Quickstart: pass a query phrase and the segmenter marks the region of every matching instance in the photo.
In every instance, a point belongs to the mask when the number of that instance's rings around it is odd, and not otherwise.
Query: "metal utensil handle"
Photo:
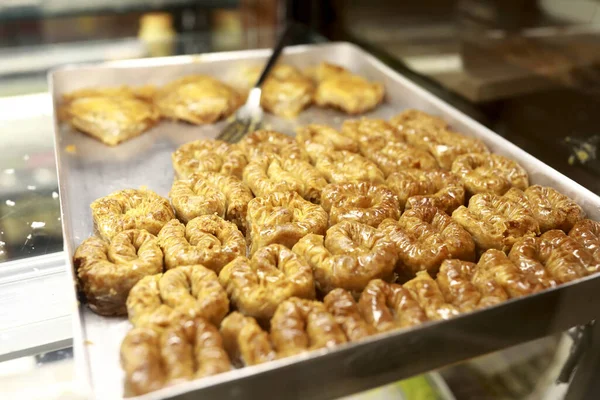
[[[255,88],[261,86],[268,75],[270,71],[276,63],[282,51],[285,46],[287,39],[292,28],[292,24],[288,24],[279,39],[266,65],[259,78],[254,86]]]

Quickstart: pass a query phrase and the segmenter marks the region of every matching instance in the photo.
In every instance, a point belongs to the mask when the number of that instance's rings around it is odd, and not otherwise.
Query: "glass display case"
[[[597,131],[600,86],[598,33],[600,26],[600,3],[593,1],[522,1],[478,0],[365,1],[177,0],[148,1],[138,0],[70,2],[54,0],[16,0],[0,3],[0,130],[2,153],[0,164],[0,392],[8,398],[79,398],[73,361],[71,315],[78,306],[70,300],[71,284],[64,257],[53,136],[52,105],[45,74],[54,67],[69,64],[271,47],[288,19],[302,25],[293,40],[296,45],[348,40],[361,46],[398,72],[595,193],[600,193],[599,167],[596,152],[599,139]],[[348,397],[426,399],[575,399],[600,397],[594,386],[593,373],[600,358],[597,330],[592,322],[571,330],[385,386],[374,391]]]

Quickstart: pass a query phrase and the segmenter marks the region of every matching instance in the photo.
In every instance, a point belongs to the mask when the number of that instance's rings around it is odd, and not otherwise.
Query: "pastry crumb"
[[[71,144],[66,146],[65,149],[66,152],[72,154],[76,154],[77,150],[76,146]]]

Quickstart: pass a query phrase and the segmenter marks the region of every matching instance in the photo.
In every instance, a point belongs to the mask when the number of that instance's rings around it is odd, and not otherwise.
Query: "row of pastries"
[[[585,218],[585,212],[571,199],[552,188],[530,184],[526,170],[513,160],[491,153],[482,142],[454,131],[441,119],[416,110],[406,110],[388,121],[363,118],[344,122],[340,130],[318,124],[300,127],[295,138],[274,131],[255,131],[234,145],[214,140],[200,140],[183,145],[171,155],[176,177],[167,199],[147,190],[124,189],[97,200],[90,206],[98,234],[81,243],[73,258],[81,289],[90,308],[101,315],[127,315],[133,327],[122,342],[121,353],[127,395],[141,394],[172,384],[325,347],[332,347],[381,332],[412,327],[427,321],[445,319],[547,289],[597,272],[600,268],[600,224]]]

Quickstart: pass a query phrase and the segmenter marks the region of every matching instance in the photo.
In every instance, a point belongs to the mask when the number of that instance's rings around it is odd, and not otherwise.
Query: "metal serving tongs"
[[[276,63],[284,47],[290,32],[292,28],[292,24],[288,24],[278,41],[265,67],[256,83],[249,93],[246,103],[237,110],[234,121],[224,128],[217,137],[217,139],[232,143],[237,143],[245,134],[259,129],[263,118],[263,110],[261,106],[261,97],[262,91],[261,87],[273,67]]]

